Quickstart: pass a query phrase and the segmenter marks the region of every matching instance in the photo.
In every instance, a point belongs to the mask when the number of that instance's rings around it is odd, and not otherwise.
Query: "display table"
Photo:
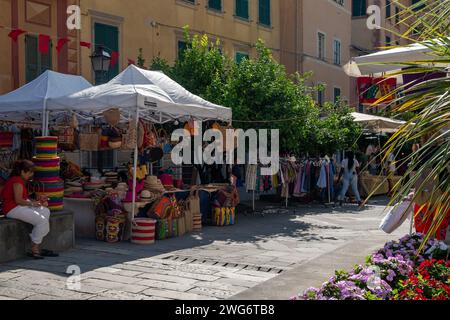
[[[364,173],[360,176],[359,183],[359,189],[361,197],[366,197],[374,191],[373,195],[383,195],[388,194],[389,190],[389,183],[386,176],[375,176]],[[391,180],[392,180],[392,187],[401,179],[401,176],[393,176]]]

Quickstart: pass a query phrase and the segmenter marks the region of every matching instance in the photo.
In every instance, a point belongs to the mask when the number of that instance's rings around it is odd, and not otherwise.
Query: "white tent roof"
[[[190,116],[199,119],[217,119],[229,122],[232,118],[232,109],[213,104],[189,92],[180,85],[161,72],[144,70],[131,65],[108,83],[78,92],[65,97],[50,99],[48,106],[48,110],[71,110],[75,111],[97,113],[110,108],[117,108],[132,111],[138,106],[143,114],[152,114],[154,120],[158,121],[158,115],[161,121],[162,117],[179,118]]]
[[[357,76],[388,72],[398,70],[409,66],[407,65],[402,65],[403,62],[423,61],[439,58],[436,56],[431,54],[431,49],[421,44],[412,44],[410,45],[381,51],[367,55],[353,58],[349,63],[344,66],[346,73],[352,76]]]
[[[406,122],[379,116],[354,112],[352,114],[354,121],[361,124],[366,128],[377,132],[386,133],[392,133],[399,129],[403,125],[406,123]]]
[[[71,94],[93,86],[86,80],[80,76],[69,75],[47,70],[36,79],[12,92],[0,96],[0,113],[13,112],[28,112],[37,111],[42,112],[44,107],[45,101],[53,98],[70,95]]]

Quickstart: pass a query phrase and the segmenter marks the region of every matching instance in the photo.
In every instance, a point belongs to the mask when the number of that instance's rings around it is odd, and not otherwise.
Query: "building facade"
[[[312,73],[308,81],[309,85],[316,86],[321,84],[325,86],[325,90],[316,92],[317,103],[321,104],[326,101],[335,101],[338,97],[347,102],[350,95],[350,80],[341,67],[350,60],[351,31],[351,2],[347,0],[319,0],[315,1],[305,0],[286,0],[281,2],[280,12],[281,20],[281,46],[280,59],[282,63],[286,65],[288,72]]]
[[[136,60],[139,48],[143,48],[143,54],[148,66],[154,57],[160,56],[170,63],[174,62],[180,50],[184,49],[183,28],[187,24],[193,34],[208,34],[212,42],[219,38],[223,52],[239,60],[246,56],[252,56],[256,53],[254,45],[258,39],[263,39],[268,47],[272,49],[275,58],[279,60],[280,44],[280,28],[279,1],[273,0],[137,0],[130,1],[115,0],[0,0],[0,25],[7,28],[0,28],[0,53],[2,57],[0,61],[0,94],[8,92],[28,82],[47,69],[74,74],[80,74],[93,83],[97,82],[92,69],[90,56],[96,45],[103,45],[116,52],[116,62],[107,78],[111,78],[128,66],[130,60]],[[81,8],[81,30],[68,31],[66,26],[67,7],[74,4]],[[38,34],[44,34],[51,37],[51,49],[48,54],[42,54],[37,48]],[[19,36],[16,42],[7,37],[11,29],[22,29],[28,32]],[[57,41],[62,38],[67,38],[71,41],[56,52]]]
[[[350,54],[353,57],[369,54],[391,46],[407,45],[408,41],[398,36],[407,31],[406,25],[401,22],[402,17],[398,14],[402,11],[402,7],[398,4],[405,5],[411,5],[418,1],[412,0],[352,0],[352,15],[351,50]],[[381,29],[369,29],[367,25],[367,21],[369,17],[366,10],[371,6],[375,6],[380,9],[381,19]],[[357,90],[357,78],[351,78],[351,87],[350,104],[361,112],[376,111],[376,109],[367,110],[367,108],[359,103],[359,98]]]

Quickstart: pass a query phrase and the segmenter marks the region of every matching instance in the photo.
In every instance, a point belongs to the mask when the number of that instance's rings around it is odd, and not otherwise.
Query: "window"
[[[352,3],[352,16],[355,17],[362,17],[366,16],[367,7],[366,0],[353,0]]]
[[[104,46],[110,50],[117,52],[119,52],[119,31],[117,26],[108,25],[99,23],[95,23],[94,27],[95,31],[95,44]],[[111,66],[109,72],[106,77],[100,75],[96,75],[96,84],[101,84],[106,82],[110,80],[119,74],[119,69],[120,63],[118,62],[113,66]]]
[[[235,3],[235,11],[236,9],[235,15],[238,17],[245,19],[249,19],[249,5],[248,0],[236,0]]]
[[[386,36],[385,39],[386,46],[390,46],[391,44],[391,37],[390,36]]]
[[[398,7],[395,7],[395,23],[398,24],[400,23],[400,11]]]
[[[420,5],[417,4],[421,2],[422,1],[424,0],[412,0],[411,5],[413,6],[413,10],[416,11],[422,10],[426,5],[427,4],[423,3]]]
[[[322,60],[325,60],[325,34],[318,32],[318,58]]]
[[[341,97],[341,89],[336,87],[334,89],[334,101],[335,103],[339,101]]]
[[[318,88],[317,95],[317,102],[319,106],[322,106],[324,104],[325,98],[325,90],[324,88],[320,88],[319,90]]]
[[[387,19],[391,17],[391,2],[392,1],[388,0],[386,2],[386,19]]]
[[[235,59],[236,63],[239,64],[241,63],[243,59],[249,59],[249,54],[244,52],[236,52]]]
[[[222,11],[222,0],[208,0],[208,8],[211,9],[219,11]]]
[[[341,44],[340,40],[335,39],[333,43],[333,63],[336,65],[341,65]]]
[[[186,42],[184,41],[179,40],[177,44],[178,56],[179,59],[181,56],[187,48],[188,47]]]
[[[188,2],[192,4],[195,4],[196,0],[183,0],[184,2]]]
[[[48,54],[43,54],[39,52],[38,47],[38,37],[30,35],[26,35],[25,40],[25,48],[26,52],[25,56],[26,64],[26,83],[30,82],[35,79],[47,70],[51,70],[52,66],[52,59],[51,48],[52,44],[50,41],[50,48]]]
[[[271,5],[270,0],[259,0],[259,23],[264,25],[269,26],[271,25],[271,9],[270,11]]]

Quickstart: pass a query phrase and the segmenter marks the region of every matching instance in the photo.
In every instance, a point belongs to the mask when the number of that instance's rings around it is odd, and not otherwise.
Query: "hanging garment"
[[[276,174],[272,176],[272,187],[275,189],[277,189],[279,186],[278,174]]]
[[[294,197],[299,197],[301,193],[301,191],[302,177],[303,171],[301,167],[300,166],[297,174],[296,183],[294,189],[294,194],[293,192]]]
[[[318,188],[323,189],[327,188],[327,176],[326,163],[324,162],[321,167],[319,177],[316,185],[317,185]]]

